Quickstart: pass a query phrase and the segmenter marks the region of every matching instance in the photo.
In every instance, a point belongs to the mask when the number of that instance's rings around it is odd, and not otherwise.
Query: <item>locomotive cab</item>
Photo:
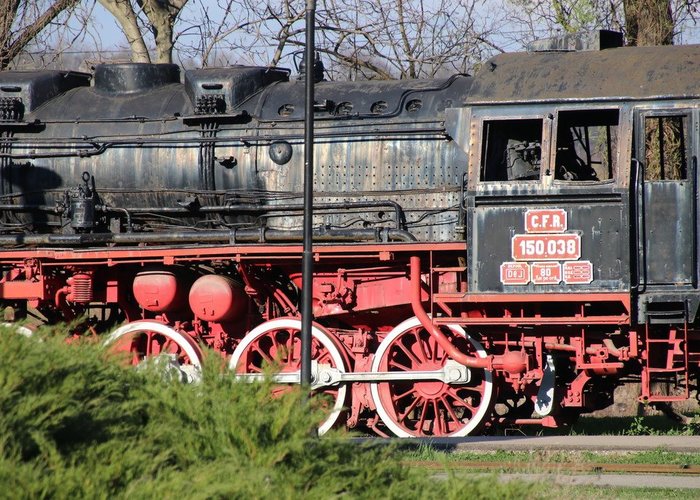
[[[611,48],[597,52],[543,52],[495,57],[475,79],[469,108],[458,111],[471,123],[467,147],[470,152],[468,211],[468,254],[471,294],[516,294],[525,302],[536,296],[545,301],[578,300],[588,308],[599,302],[609,315],[631,316],[642,324],[655,310],[693,321],[698,308],[697,181],[697,100],[697,78],[692,64],[682,64],[697,58],[698,47]],[[674,88],[659,84],[665,71]],[[661,67],[651,68],[660,60],[669,61]]]

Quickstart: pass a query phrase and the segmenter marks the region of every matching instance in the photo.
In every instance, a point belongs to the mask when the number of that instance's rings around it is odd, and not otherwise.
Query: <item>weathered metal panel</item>
[[[613,291],[629,289],[629,269],[628,265],[629,241],[625,228],[628,222],[622,196],[618,194],[611,194],[605,199],[592,197],[586,202],[585,196],[565,198],[552,202],[543,197],[536,199],[506,197],[477,198],[472,217],[472,226],[470,291],[477,293],[501,292],[518,293]],[[566,214],[566,227],[564,231],[545,234],[526,228],[528,210],[563,210]],[[503,263],[525,263],[530,269],[530,276],[516,285],[508,285],[501,273]],[[580,237],[580,250],[567,249],[566,245]],[[557,263],[562,267],[556,274],[552,263]],[[514,245],[523,245],[523,249],[514,248]],[[526,235],[525,242],[520,235]]]
[[[467,158],[464,152],[452,141],[441,135],[378,133],[374,135],[357,136],[353,141],[342,140],[318,141],[315,153],[315,200],[316,204],[362,201],[375,201],[388,200],[398,203],[405,212],[407,229],[422,241],[447,241],[456,239],[454,227],[456,223],[463,176],[466,171]],[[390,227],[397,222],[390,208],[383,207],[376,209],[320,211],[314,215],[315,224],[333,227]],[[301,197],[303,173],[303,145],[291,142],[294,151],[292,160],[286,165],[258,169],[265,190],[273,192],[286,192]],[[269,219],[270,228],[300,228],[302,223],[300,215],[296,216],[287,215]],[[261,147],[258,153],[258,165],[269,165],[267,148]],[[367,134],[366,128],[358,126],[352,132]]]
[[[644,243],[645,283],[649,285],[658,284],[691,284],[695,270],[692,267],[694,260],[694,226],[695,216],[690,209],[694,206],[692,198],[694,195],[691,182],[657,181],[653,182],[647,181],[644,185],[644,199],[650,201],[644,205]]]

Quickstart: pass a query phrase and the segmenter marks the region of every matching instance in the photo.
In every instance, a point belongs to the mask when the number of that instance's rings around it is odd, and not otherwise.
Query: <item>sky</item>
[[[114,17],[97,2],[88,3],[93,6],[90,16],[95,26],[92,32],[85,39],[83,43],[74,45],[75,49],[70,49],[79,52],[84,49],[95,49],[103,55],[112,54],[117,57],[128,57],[128,45],[126,39]],[[190,0],[183,13],[185,17],[197,16],[201,8],[208,8],[210,15],[215,16],[217,0]],[[679,41],[683,43],[700,43],[700,26],[685,27]],[[485,8],[497,10],[507,0],[483,0]],[[505,41],[501,44],[505,50],[521,50],[520,44]],[[503,27],[503,31],[509,31],[517,36],[518,30],[523,30],[521,26],[515,25],[511,27]],[[292,61],[284,61],[283,64],[289,65]],[[92,56],[96,61],[101,56]],[[176,54],[176,62],[180,62]]]

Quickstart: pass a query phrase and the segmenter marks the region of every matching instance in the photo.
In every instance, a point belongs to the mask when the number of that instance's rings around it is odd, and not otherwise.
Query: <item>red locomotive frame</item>
[[[325,431],[343,416],[346,425],[405,436],[463,435],[495,423],[559,425],[589,406],[594,395],[587,384],[597,375],[611,376],[644,354],[663,350],[668,362],[661,369],[677,370],[687,352],[679,348],[691,334],[684,329],[650,348],[639,341],[647,336],[630,327],[630,296],[624,293],[534,294],[516,296],[468,293],[465,266],[454,266],[466,249],[464,244],[395,244],[323,245],[315,246],[314,315],[318,323],[314,330],[315,389],[333,396],[336,410],[320,428]],[[254,377],[266,362],[282,362],[281,383],[298,382],[298,313],[287,289],[272,279],[280,270],[296,283],[301,251],[297,244],[176,248],[121,248],[82,250],[22,250],[2,252],[0,264],[11,269],[1,283],[5,301],[26,301],[34,311],[56,310],[67,320],[77,320],[100,304],[106,308],[115,305],[125,312],[129,327],[113,338],[118,349],[129,351],[137,363],[145,356],[166,352],[181,369],[183,381],[195,378],[204,345],[234,357],[231,368]],[[183,310],[177,282],[169,279],[171,270],[202,264],[237,268],[245,284],[209,286],[206,301],[189,290],[191,306],[207,301],[211,309],[183,314],[170,309],[168,302]],[[534,419],[528,414],[529,402],[511,401],[525,394],[533,402],[544,397],[542,382],[548,353],[564,354],[575,376],[564,384],[565,392],[556,395],[556,411],[542,411],[543,416]],[[619,341],[595,332],[595,325],[617,325]],[[139,288],[150,288],[162,301],[162,307],[155,306]],[[100,322],[93,318],[80,327],[90,330]],[[445,353],[463,367],[461,375]],[[663,400],[647,391],[644,400]],[[147,283],[131,282],[135,274]],[[253,340],[245,335],[255,325]],[[479,340],[466,334],[479,331]]]

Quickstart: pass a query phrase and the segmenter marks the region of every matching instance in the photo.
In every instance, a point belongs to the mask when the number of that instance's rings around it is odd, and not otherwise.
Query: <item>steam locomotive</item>
[[[688,399],[696,389],[700,365],[697,155],[700,147],[700,46],[622,47],[618,35],[604,32],[584,42],[543,44],[526,53],[501,54],[483,64],[477,75],[418,81],[317,82],[315,99],[312,389],[331,401],[319,433],[336,426],[369,430],[383,436],[461,436],[507,425],[565,426],[580,414],[611,405],[615,387],[632,380],[640,383],[640,402],[665,403]],[[0,72],[0,296],[5,320],[27,330],[69,320],[76,335],[103,335],[107,344],[134,365],[154,356],[183,382],[199,379],[204,348],[218,351],[241,378],[261,378],[268,364],[277,366],[276,384],[299,384],[304,85],[286,70],[244,66],[184,71],[173,65],[119,64],[97,66],[93,74],[57,71]]]

